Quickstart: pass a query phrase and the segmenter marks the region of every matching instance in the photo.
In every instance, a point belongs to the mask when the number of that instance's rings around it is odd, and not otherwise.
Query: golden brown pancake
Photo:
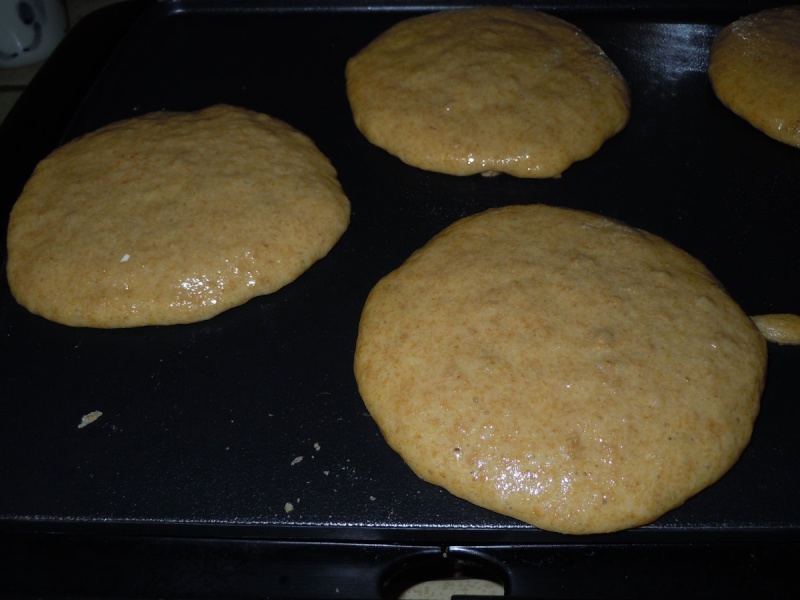
[[[742,18],[730,24],[717,35],[711,49],[708,71],[713,88],[720,101],[735,113],[772,138],[796,147],[800,147],[800,5],[765,10]]]
[[[270,116],[221,104],[193,113],[158,112],[112,124],[61,146],[39,164],[12,210],[8,234],[8,277],[12,293],[18,302],[34,313],[66,325],[108,328],[185,323],[207,319],[259,295],[271,293],[292,281],[328,252],[349,225],[350,205],[329,162],[306,136]]]
[[[719,479],[734,464],[749,441],[759,405],[766,364],[766,343],[759,331],[702,263],[659,237],[606,218],[578,211],[535,205],[496,209],[457,221],[374,286],[363,309],[355,357],[355,373],[363,400],[388,442],[420,477],[476,504],[544,529],[571,534],[610,532],[649,523]]]
[[[800,345],[800,315],[780,313],[781,314],[769,314],[753,316],[753,320],[761,332],[768,341],[782,345]]]
[[[368,140],[411,165],[428,170],[457,175],[508,173],[517,177],[557,177],[573,162],[590,157],[609,138],[625,127],[629,116],[629,93],[621,74],[600,48],[578,28],[554,16],[531,10],[492,7],[438,12],[400,22],[373,41],[349,61],[346,71],[347,91],[356,124]]]

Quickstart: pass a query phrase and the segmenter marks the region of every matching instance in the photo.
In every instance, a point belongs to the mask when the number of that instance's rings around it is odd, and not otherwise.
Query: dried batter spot
[[[102,416],[104,414],[100,411],[93,411],[83,416],[82,416],[81,420],[77,428],[83,428],[92,423]]]

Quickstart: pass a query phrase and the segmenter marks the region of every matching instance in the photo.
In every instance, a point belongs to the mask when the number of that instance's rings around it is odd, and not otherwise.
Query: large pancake
[[[456,175],[506,173],[521,177],[556,177],[575,161],[590,157],[609,138],[625,127],[629,116],[629,93],[621,74],[601,49],[578,28],[558,18],[538,11],[496,7],[443,11],[402,21],[381,35],[349,61],[346,70],[348,94],[355,122],[366,138],[414,167]]]
[[[800,5],[769,9],[743,17],[727,26],[716,36],[711,49],[708,71],[713,88],[720,101],[735,113],[772,138],[796,147],[800,147]]]
[[[459,221],[446,229],[375,286],[364,306],[355,355],[355,373],[363,399],[386,439],[420,477],[474,503],[544,529],[573,534],[607,532],[647,524],[719,479],[734,464],[748,443],[758,411],[766,364],[766,340],[700,261],[652,234],[588,213],[537,205],[496,209]]]
[[[158,112],[113,124],[61,146],[39,164],[12,210],[8,234],[8,278],[14,298],[30,311],[62,324],[105,328],[187,323],[206,319],[259,295],[271,293],[292,281],[330,250],[348,226],[350,207],[330,163],[306,136],[268,115],[220,104],[194,113]]]

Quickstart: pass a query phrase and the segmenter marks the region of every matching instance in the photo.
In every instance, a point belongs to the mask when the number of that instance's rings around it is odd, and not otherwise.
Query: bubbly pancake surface
[[[382,34],[347,63],[347,91],[356,124],[368,140],[415,167],[456,175],[502,172],[521,177],[556,177],[571,164],[595,153],[604,141],[625,127],[629,114],[629,93],[624,79],[602,50],[578,28],[558,18],[538,11],[498,7],[488,7],[438,12],[402,21]]]
[[[800,147],[800,5],[769,9],[743,17],[724,28],[715,38],[710,54],[708,72],[714,90],[720,101],[735,113],[772,138],[796,147]]]
[[[38,165],[11,212],[8,236],[8,276],[13,296],[30,311],[62,324],[105,328],[187,323],[206,319],[259,295],[270,293],[291,282],[330,250],[349,225],[350,205],[339,184],[335,170],[309,138],[284,123],[265,114],[219,104],[193,113],[158,112],[115,123],[63,145]]]
[[[544,529],[573,534],[608,532],[649,523],[717,480],[733,465],[748,442],[758,410],[766,362],[766,342],[753,324],[701,263],[659,237],[589,213],[536,205],[498,209],[463,219],[446,229],[375,286],[363,309],[355,357],[355,373],[363,400],[387,441],[420,477],[474,503]]]

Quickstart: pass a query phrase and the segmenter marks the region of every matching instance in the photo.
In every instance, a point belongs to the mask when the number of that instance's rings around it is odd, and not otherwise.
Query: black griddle
[[[752,442],[734,468],[717,483],[650,525],[614,534],[578,537],[545,532],[464,502],[418,479],[386,445],[359,397],[351,366],[360,312],[371,286],[441,229],[463,216],[501,205],[538,202],[593,211],[659,234],[704,261],[748,314],[800,311],[800,151],[766,137],[722,106],[714,96],[705,73],[710,42],[724,24],[776,2],[632,2],[524,3],[559,15],[578,25],[604,49],[628,80],[632,94],[632,121],[593,157],[573,165],[557,180],[455,177],[413,169],[366,141],[354,126],[343,86],[346,60],[394,22],[424,12],[470,3],[436,4],[134,0],[104,8],[82,20],[43,67],[0,128],[2,228],[5,236],[9,211],[36,163],[59,144],[118,119],[158,110],[193,110],[224,101],[282,118],[312,138],[333,163],[352,205],[352,225],[331,253],[288,287],[198,324],[108,331],[65,327],[31,315],[12,300],[4,272],[0,284],[0,595],[7,597],[207,597],[385,598],[413,579],[476,573],[505,584],[507,595],[522,598],[795,597],[800,589],[800,455],[799,348],[770,345],[767,385]],[[79,429],[83,414],[101,410],[98,421]]]

